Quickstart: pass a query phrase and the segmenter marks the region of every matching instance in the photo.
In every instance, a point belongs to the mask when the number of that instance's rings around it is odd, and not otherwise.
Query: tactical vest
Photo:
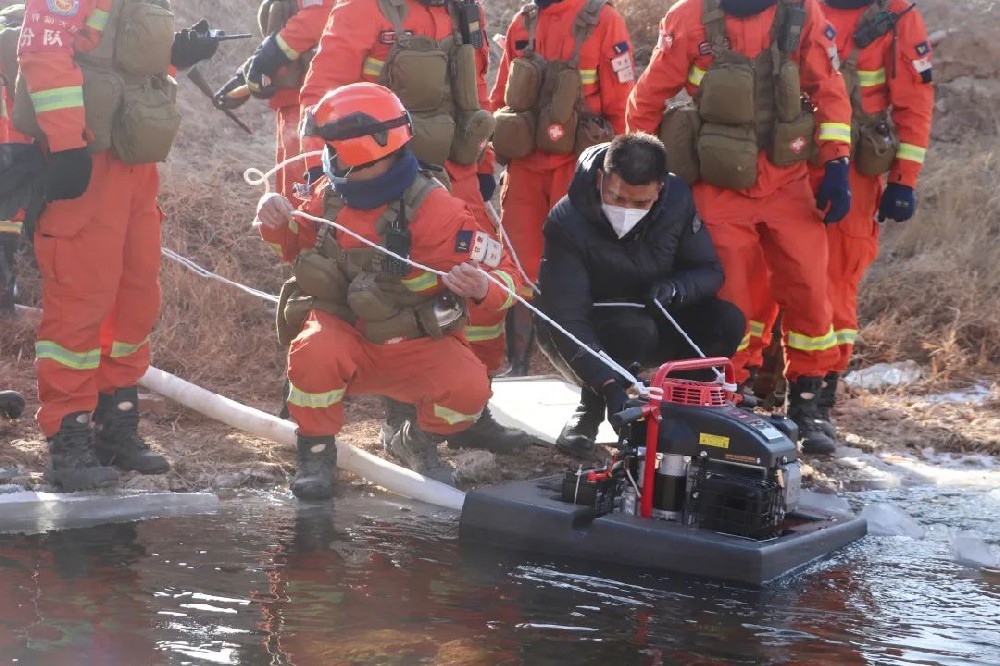
[[[725,14],[718,0],[704,0],[702,21],[714,60],[702,78],[693,102],[667,105],[659,135],[669,150],[671,170],[691,182],[700,179],[713,185],[729,189],[747,189],[756,182],[758,152],[764,149],[769,160],[777,166],[789,166],[810,157],[814,140],[815,123],[811,106],[802,94],[798,61],[790,57],[799,51],[798,35],[791,32],[789,19],[792,11],[804,11],[802,0],[778,0],[769,46],[753,59],[731,49],[725,26]],[[794,49],[785,52],[780,45],[793,43]]]
[[[439,41],[425,35],[408,34],[403,25],[408,9],[406,0],[378,0],[379,8],[394,28],[394,42],[378,74],[378,83],[392,89],[411,115],[414,135],[410,145],[417,158],[427,164],[442,165],[449,160],[458,164],[469,165],[478,163],[494,130],[493,115],[480,107],[475,46],[463,42],[455,7],[451,1],[447,6],[452,20],[453,34]]]
[[[861,49],[852,39],[853,47],[851,52],[841,65],[840,70],[845,82],[852,108],[852,150],[853,162],[859,173],[868,176],[879,176],[889,171],[895,159],[900,142],[888,109],[871,114],[864,113],[862,102],[862,87],[861,76],[858,70],[858,61]],[[856,33],[866,25],[873,24],[876,16],[886,11],[890,0],[875,0],[860,16]]]
[[[445,290],[429,296],[417,289],[420,281],[435,277],[424,275],[407,281],[403,278],[410,270],[408,265],[396,266],[397,261],[370,247],[344,249],[338,244],[331,228],[325,226],[320,231],[315,247],[300,254],[293,265],[293,277],[284,284],[280,293],[277,311],[277,331],[280,344],[289,344],[299,332],[311,308],[324,311],[355,326],[373,343],[382,344],[425,337],[438,338],[465,327],[468,319],[466,301]],[[430,172],[422,170],[400,199],[391,203],[376,222],[375,228],[385,247],[387,234],[392,228],[405,230],[409,216],[419,209],[430,193],[442,186]],[[346,203],[329,187],[325,193],[324,218],[335,222]]]
[[[99,43],[92,51],[74,55],[83,75],[83,98],[88,136],[88,149],[91,155],[111,148],[123,162],[131,164],[155,163],[166,159],[180,124],[180,116],[176,107],[176,81],[168,74],[174,35],[173,17],[169,0],[114,0]],[[15,88],[13,122],[16,130],[40,140],[44,140],[24,78],[19,73]]]
[[[579,69],[580,55],[584,44],[598,24],[600,12],[610,0],[588,0],[576,17],[571,31],[575,46],[569,60],[547,61],[535,51],[538,8],[535,4],[526,5],[520,12],[528,32],[528,43],[523,56],[511,60],[504,95],[505,106],[496,112],[496,128],[493,140],[494,149],[501,160],[522,159],[536,150],[553,154],[579,154],[591,146],[608,141],[614,136],[614,130],[604,117],[589,110],[583,98],[583,81]]]
[[[25,13],[25,6],[21,4],[14,4],[0,11],[0,86],[6,89],[7,97],[13,99],[18,68],[17,59],[17,49],[20,33],[20,29]],[[10,111],[7,107],[5,96],[0,92],[0,118],[5,118],[9,116]]]
[[[298,11],[298,0],[262,0],[258,10],[258,24],[262,37],[266,38],[279,32]],[[316,52],[315,48],[302,53],[299,58],[291,62],[270,78],[272,85],[280,89],[291,89],[300,90],[302,86],[311,61]]]

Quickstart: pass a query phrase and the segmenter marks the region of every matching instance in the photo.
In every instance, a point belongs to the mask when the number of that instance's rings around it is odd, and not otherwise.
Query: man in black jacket
[[[744,333],[745,319],[737,307],[714,297],[725,279],[711,239],[696,214],[690,190],[682,179],[666,172],[666,152],[660,140],[645,133],[619,135],[611,143],[592,147],[581,155],[567,196],[557,203],[544,224],[545,247],[539,275],[540,309],[587,345],[607,353],[622,366],[655,367],[670,359],[692,358],[698,355],[653,303],[659,301],[707,356],[732,356]],[[557,439],[556,447],[567,453],[585,457],[593,453],[597,431],[605,416],[621,410],[627,398],[624,378],[553,328],[540,322],[539,344],[550,360],[567,379],[582,385],[580,405]]]

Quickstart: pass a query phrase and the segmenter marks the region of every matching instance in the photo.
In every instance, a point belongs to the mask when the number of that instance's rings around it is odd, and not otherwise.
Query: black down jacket
[[[562,198],[551,211],[544,225],[545,244],[539,275],[540,309],[586,344],[597,350],[602,349],[592,320],[593,304],[597,302],[628,302],[649,304],[648,295],[653,284],[668,278],[683,285],[685,307],[715,296],[725,280],[722,268],[708,232],[697,218],[690,189],[682,179],[670,174],[652,210],[624,237],[619,239],[603,213],[596,180],[608,146],[604,144],[587,150],[581,155],[567,196]],[[553,340],[561,356],[572,361],[577,373],[593,387],[618,375],[592,356],[582,354],[575,344],[559,332],[552,331]]]

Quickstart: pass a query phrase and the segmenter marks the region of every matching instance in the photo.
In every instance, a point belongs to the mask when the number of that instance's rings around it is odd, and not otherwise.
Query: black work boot
[[[297,435],[299,466],[290,486],[292,492],[298,499],[317,501],[332,498],[336,475],[337,449],[334,436],[311,436]]]
[[[588,387],[582,387],[581,392],[581,400],[574,413],[564,426],[556,441],[556,448],[562,452],[575,457],[588,457],[592,455],[595,449],[598,430],[605,417],[605,399]]]
[[[453,471],[450,467],[443,464],[439,457],[437,448],[438,444],[444,441],[445,437],[440,435],[426,432],[420,429],[414,420],[406,420],[389,441],[385,448],[386,452],[397,458],[408,468],[427,477],[449,485],[455,485]]]
[[[382,397],[382,401],[385,412],[385,422],[381,425],[380,440],[384,450],[386,450],[392,438],[406,420],[416,420],[416,406],[409,404],[400,402],[387,397]]]
[[[143,474],[161,474],[167,472],[170,466],[166,458],[153,452],[138,432],[139,413],[137,387],[117,388],[113,394],[99,394],[98,406],[94,415],[96,443],[96,451],[101,464],[114,466],[122,470],[133,470]]]
[[[532,312],[520,304],[516,304],[509,310],[504,322],[506,351],[509,369],[501,375],[507,377],[523,377],[529,373],[530,359],[534,349],[535,329]]]
[[[836,427],[831,418],[831,411],[836,402],[836,396],[839,379],[839,373],[833,371],[828,373],[824,378],[818,401],[820,413],[824,429],[831,438],[836,439]]]
[[[826,455],[832,454],[837,446],[835,438],[830,436],[821,411],[819,395],[823,384],[822,377],[799,377],[790,387],[788,417],[798,425],[802,442],[802,451],[807,454]]]
[[[513,428],[504,427],[495,420],[488,406],[483,411],[479,419],[469,428],[459,433],[448,436],[448,448],[479,448],[499,454],[514,453],[534,443],[535,438],[523,431]]]
[[[59,432],[48,439],[51,464],[44,474],[45,479],[65,492],[83,491],[118,486],[118,474],[113,468],[101,466],[95,454],[94,445],[94,432],[91,426],[89,412],[78,412],[63,417]]]

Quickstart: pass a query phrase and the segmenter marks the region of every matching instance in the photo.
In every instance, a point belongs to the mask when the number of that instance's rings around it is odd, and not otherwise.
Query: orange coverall
[[[576,165],[576,154],[557,155],[536,151],[523,159],[513,160],[508,164],[501,194],[502,221],[523,268],[531,282],[536,282],[543,249],[542,225],[552,207],[567,193]],[[623,17],[610,5],[605,5],[599,15],[599,22],[582,46],[579,68],[583,85],[583,97],[589,110],[604,116],[618,134],[625,132],[625,103],[634,84],[633,48]],[[574,40],[571,31],[577,16],[588,0],[565,0],[538,11],[535,51],[547,61],[569,60],[573,54]],[[523,15],[517,14],[507,31],[504,51],[490,99],[494,112],[504,106],[504,96],[511,60],[522,56],[529,38]]]
[[[763,150],[759,153],[757,183],[745,190],[728,190],[697,181],[692,188],[699,213],[709,228],[727,277],[719,296],[734,303],[751,320],[751,285],[763,278],[752,270],[761,251],[782,290],[774,295],[785,310],[786,377],[793,382],[800,376],[822,376],[835,367],[838,356],[827,292],[826,232],[816,209],[805,161],[786,168],[772,164]],[[693,97],[713,60],[702,21],[703,0],[681,0],[669,10],[660,25],[660,38],[648,69],[640,78],[628,102],[628,129],[657,133],[665,102],[684,89]],[[797,55],[803,89],[817,106],[819,150],[823,162],[846,156],[850,153],[850,107],[842,77],[833,65],[834,44],[825,33],[826,25],[817,0],[805,0],[807,14]],[[753,58],[769,46],[776,7],[772,6],[743,20],[726,15],[726,31],[733,50]],[[748,374],[737,358],[737,381],[745,381]],[[749,344],[749,329],[740,347]]]
[[[155,164],[126,165],[109,150],[93,155],[93,169],[88,188],[80,198],[48,203],[38,222],[34,248],[43,283],[42,319],[36,344],[36,368],[41,406],[36,417],[46,437],[58,432],[62,418],[71,413],[94,410],[99,394],[135,385],[150,365],[149,335],[159,310],[160,227],[163,215],[157,203],[159,179]],[[49,152],[85,147],[87,134],[82,96],[83,77],[73,55],[96,48],[111,0],[79,0],[72,2],[29,0],[19,48],[20,73],[26,81]]]
[[[861,87],[863,112],[873,114],[891,108],[891,116],[900,140],[897,158],[888,175],[889,182],[915,187],[929,143],[934,100],[931,78],[931,47],[922,16],[914,9],[901,16],[896,29],[895,42],[891,31],[859,51],[857,65]],[[840,358],[833,370],[843,372],[849,365],[858,331],[857,298],[860,281],[878,253],[879,226],[875,221],[883,188],[882,178],[863,175],[851,168],[852,208],[840,223],[828,226],[829,268],[829,298],[832,306],[833,322]],[[753,295],[755,303],[747,365],[762,365],[762,349],[769,344],[772,326],[778,310],[763,279],[752,285],[761,292]],[[823,10],[834,32],[840,60],[845,62],[856,48],[853,35],[867,8],[839,9],[824,4]],[[911,5],[905,0],[892,0],[886,8],[899,15]],[[818,187],[823,169],[812,168],[813,187]]]
[[[394,27],[380,10],[377,0],[338,0],[331,11],[301,93],[302,109],[315,105],[325,93],[345,85],[362,81],[377,82],[395,37]],[[512,301],[499,310],[470,305],[470,321],[467,334],[474,351],[493,374],[503,364],[505,350],[503,319]],[[469,205],[481,230],[499,239],[499,232],[486,210],[480,193],[478,173],[493,175],[493,158],[490,150],[477,165],[459,165],[449,161],[444,166],[450,178],[452,193]],[[452,34],[453,24],[447,6],[428,6],[416,0],[408,0],[403,27],[417,35],[425,35],[440,40]],[[477,53],[479,98],[482,109],[491,109],[485,79],[489,63],[489,44],[484,40],[484,46]],[[505,274],[515,289],[523,292],[523,279],[508,257]],[[302,139],[303,152],[322,149],[323,139],[308,137]],[[485,17],[480,26],[485,36]]]
[[[292,341],[288,355],[289,411],[303,436],[337,435],[343,424],[343,395],[376,394],[416,406],[419,427],[425,431],[445,435],[460,432],[477,421],[491,394],[485,368],[469,347],[460,332],[435,339],[427,337],[390,344],[371,344],[355,326],[322,311],[312,310],[300,334]],[[470,259],[471,242],[460,243],[460,235],[478,232],[478,225],[465,203],[441,189],[434,190],[413,214],[407,226],[412,236],[411,259],[432,268],[445,271]],[[261,226],[261,235],[289,262],[316,243],[317,223],[297,218],[287,227],[278,230]],[[381,242],[374,225],[385,210],[384,206],[370,210],[343,208],[336,221],[373,242]],[[402,281],[412,291],[431,295],[444,289],[438,275],[414,269]],[[315,190],[314,198],[302,205],[301,210],[321,218],[323,211],[324,178]],[[508,299],[508,295],[491,283],[481,307],[496,309]],[[346,249],[364,247],[360,241],[345,234],[337,234],[337,242]]]
[[[334,4],[334,0],[297,0],[298,10],[276,35],[277,44],[291,61],[297,60],[304,54],[317,46],[328,15]],[[268,101],[270,108],[276,112],[276,164],[300,154],[300,140],[299,135],[300,111],[299,89],[284,88],[278,90]],[[293,184],[302,181],[307,168],[305,161],[289,163],[276,174],[277,192],[293,201]]]

